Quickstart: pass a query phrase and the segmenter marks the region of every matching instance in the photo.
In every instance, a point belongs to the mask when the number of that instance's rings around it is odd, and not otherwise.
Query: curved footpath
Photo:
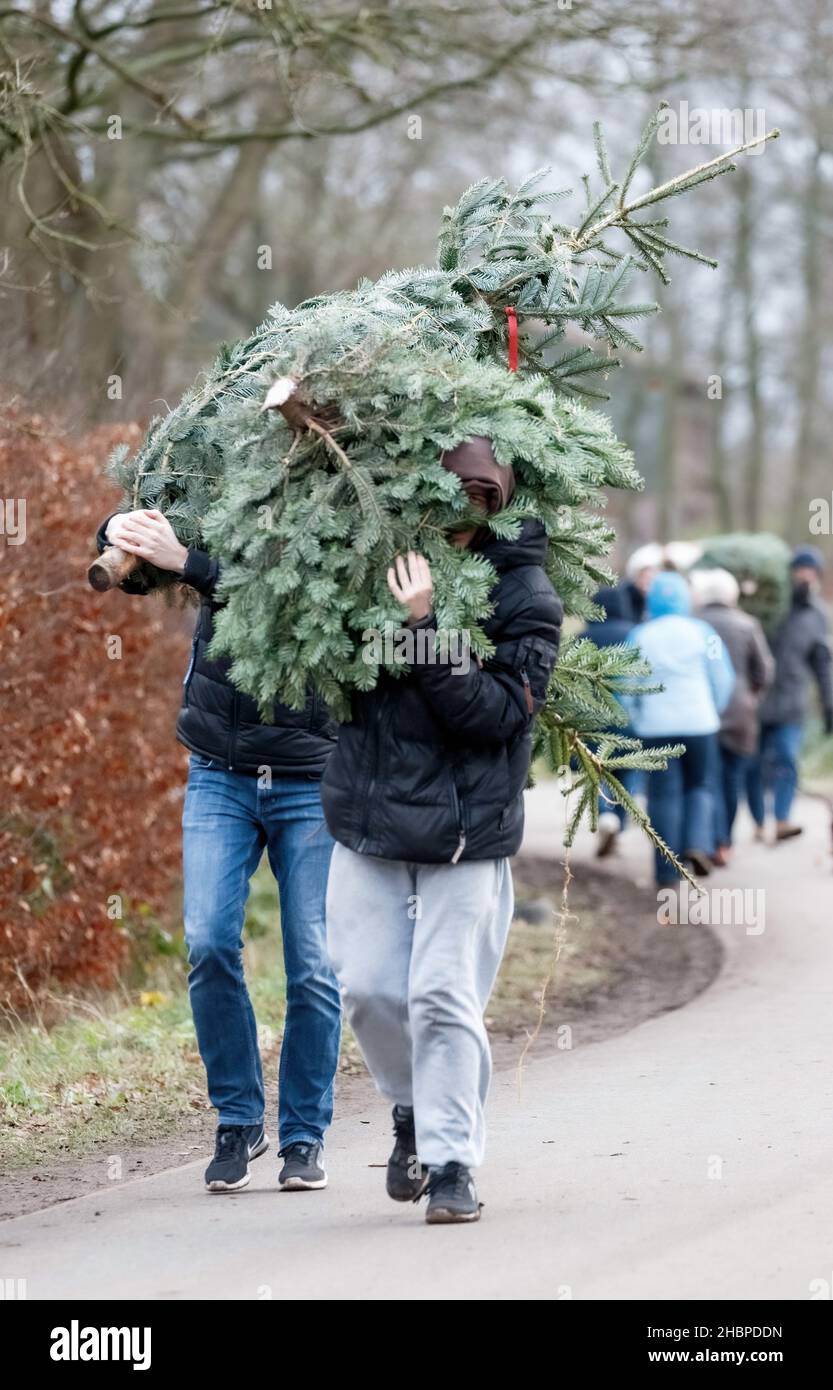
[[[808,831],[800,841],[774,849],[744,844],[737,867],[708,879],[707,887],[752,889],[745,922],[716,927],[727,957],[716,983],[690,1003],[604,1041],[583,1046],[577,1025],[571,1050],[529,1063],[519,1092],[517,1071],[497,1073],[490,1105],[490,1147],[478,1184],[487,1208],[474,1227],[426,1228],[421,1206],[400,1208],[385,1198],[382,1168],[391,1142],[389,1112],[381,1100],[335,1123],[326,1150],[331,1185],[324,1193],[278,1194],[274,1151],[253,1165],[251,1187],[235,1197],[210,1197],[200,1187],[204,1160],[5,1222],[0,1227],[0,1276],[26,1279],[28,1298],[393,1299],[805,1299],[833,1294],[833,883],[828,814],[821,804],[804,799],[797,810]],[[528,796],[527,852],[552,853],[562,815],[557,790],[546,783]],[[645,881],[646,912],[656,912],[644,842],[631,830],[613,870]],[[586,840],[573,853],[583,859],[592,851]]]

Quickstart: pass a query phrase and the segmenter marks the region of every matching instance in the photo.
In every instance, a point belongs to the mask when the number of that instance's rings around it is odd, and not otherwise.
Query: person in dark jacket
[[[594,596],[594,602],[604,610],[604,619],[588,622],[582,635],[600,648],[626,644],[630,632],[634,626],[633,607],[630,596],[621,586],[600,588]],[[623,806],[613,801],[607,788],[603,784],[598,805],[598,834],[597,857],[602,858],[611,853],[626,822],[626,812]],[[639,789],[642,779],[638,769],[623,769],[617,774],[625,789],[633,794]],[[633,732],[626,726],[617,726],[615,732],[628,736]]]
[[[634,624],[628,600],[621,587],[606,586],[599,589],[594,596],[594,602],[603,609],[605,616],[601,619],[588,622],[582,635],[590,640],[599,648],[603,648],[615,645],[624,645]]]
[[[773,790],[776,843],[802,834],[802,827],[791,823],[790,814],[798,782],[798,761],[804,724],[807,717],[810,680],[814,678],[818,688],[825,733],[833,734],[833,681],[831,677],[831,655],[827,616],[817,596],[825,562],[816,547],[807,546],[796,549],[792,561],[793,593],[791,607],[774,637],[775,678],[761,705],[761,732],[759,757],[755,761],[748,783],[749,805],[757,825],[762,829],[765,819],[765,792],[770,786]]]
[[[543,569],[547,540],[542,525],[528,520],[516,541],[501,540],[482,527],[453,538],[490,561],[497,573],[486,631],[496,650],[486,661],[455,662],[437,645],[429,563],[420,555],[399,556],[387,579],[392,593],[406,607],[414,660],[401,679],[382,673],[375,690],[354,696],[351,721],[344,726],[321,784],[325,816],[336,841],[327,896],[328,941],[348,1017],[378,1088],[392,1102],[396,1142],[387,1170],[387,1191],[394,1200],[415,1200],[428,1185],[428,1222],[476,1221],[480,1210],[470,1170],[481,1162],[484,1148],[484,1106],[492,1066],[483,1015],[500,963],[514,907],[509,857],[520,848],[523,825],[523,796],[531,753],[531,725],[542,703],[557,656],[562,607]],[[478,437],[444,455],[443,464],[458,475],[474,507],[496,513],[511,499],[513,470],[496,462],[490,440]]]
[[[691,577],[698,606],[697,616],[712,627],[721,638],[735,672],[735,685],[727,705],[722,711],[714,771],[714,862],[720,866],[728,863],[732,841],[732,832],[739,800],[747,779],[748,767],[758,750],[760,701],[774,676],[774,663],[762,628],[758,620],[738,607],[740,589],[737,579],[724,568],[693,570]]]
[[[327,1182],[321,1155],[324,1134],[331,1120],[340,1037],[340,1002],[337,984],[326,953],[325,897],[332,843],[320,806],[320,779],[336,741],[336,727],[320,699],[311,693],[302,711],[275,704],[270,721],[261,721],[255,702],[230,684],[228,661],[208,657],[217,603],[218,562],[200,549],[182,547],[162,513],[150,510],[112,515],[102,524],[97,537],[99,552],[109,543],[178,575],[200,595],[200,605],[177,723],[177,737],[191,752],[183,818],[184,918],[190,968],[189,990],[200,1052],[206,1068],[209,1098],[219,1114],[214,1157],[204,1176],[210,1192],[238,1190],[249,1182],[248,1162],[269,1148],[264,1126],[265,1096],[255,1017],[246,986],[242,961],[242,930],[250,880],[265,850],[279,886],[287,1000],[279,1079],[279,1151],[284,1160],[278,1183],[284,1189],[322,1188]],[[153,587],[147,570],[138,569],[120,586],[128,593],[145,594]]]

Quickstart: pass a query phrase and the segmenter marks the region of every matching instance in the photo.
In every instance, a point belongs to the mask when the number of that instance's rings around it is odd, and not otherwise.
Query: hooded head
[[[688,616],[691,610],[691,596],[688,583],[680,574],[670,571],[661,571],[652,581],[647,597],[647,615],[652,619],[670,615]]]
[[[737,606],[740,593],[740,587],[735,577],[725,568],[694,569],[690,577],[696,602],[702,606],[715,604],[731,607]]]
[[[442,455],[441,462],[443,467],[457,475],[460,479],[467,496],[472,503],[488,514],[499,512],[509,503],[515,491],[515,479],[512,466],[501,465],[496,460],[491,440],[483,436],[477,436],[460,444]]]

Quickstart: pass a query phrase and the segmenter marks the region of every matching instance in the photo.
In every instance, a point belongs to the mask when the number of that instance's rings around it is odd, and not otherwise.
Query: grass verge
[[[811,721],[808,727],[802,751],[801,766],[801,782],[807,791],[833,798],[833,739],[824,735],[820,721]]]

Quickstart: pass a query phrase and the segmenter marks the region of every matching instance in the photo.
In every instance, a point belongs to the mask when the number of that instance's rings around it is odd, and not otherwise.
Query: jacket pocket
[[[556,664],[557,654],[553,645],[539,638],[531,638],[520,642],[516,658],[518,670],[522,682],[526,707],[530,716],[534,715],[544,702],[548,686]]]

